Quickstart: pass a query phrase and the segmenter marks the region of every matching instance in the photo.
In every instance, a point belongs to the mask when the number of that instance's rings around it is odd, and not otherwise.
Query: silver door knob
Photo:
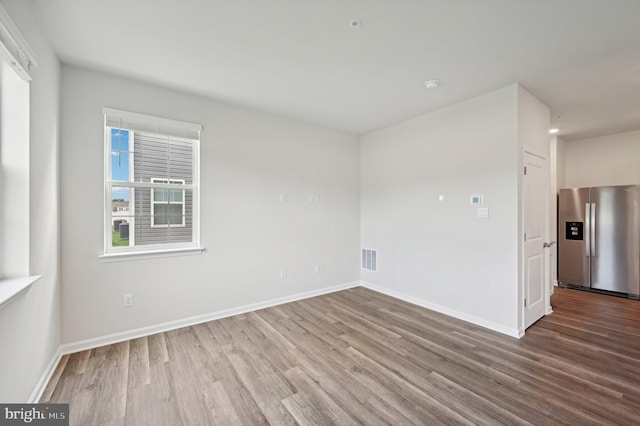
[[[552,241],[548,243],[546,242],[543,243],[543,248],[549,248],[556,243],[556,241]]]

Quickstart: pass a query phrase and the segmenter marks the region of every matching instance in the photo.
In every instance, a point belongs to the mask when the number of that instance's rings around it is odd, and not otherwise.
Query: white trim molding
[[[179,248],[155,250],[137,251],[121,252],[101,254],[98,255],[100,262],[105,263],[112,262],[138,260],[178,256],[201,255],[206,249],[202,247],[190,247],[188,248]]]
[[[60,347],[59,347],[44,371],[33,392],[27,401],[27,403],[38,403],[41,398],[59,363],[63,355]]]
[[[109,335],[61,345],[61,354],[64,355],[119,342],[151,335],[193,325],[267,308],[283,304],[331,293],[360,286],[360,282],[353,282],[295,294],[265,301],[195,316],[178,320],[122,332],[114,333]]]
[[[524,335],[524,331],[513,328],[506,327],[502,325],[446,307],[418,298],[395,291],[384,288],[377,285],[362,281],[361,286],[403,301],[452,317],[486,328],[516,338],[520,338]]]
[[[36,276],[31,276],[7,279],[0,280],[0,310],[20,295],[26,292],[36,281],[42,277],[42,275],[34,275]]]

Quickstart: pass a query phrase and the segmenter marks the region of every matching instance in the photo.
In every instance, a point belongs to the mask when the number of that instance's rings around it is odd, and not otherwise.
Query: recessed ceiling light
[[[549,133],[552,134],[556,134],[560,131],[559,130],[558,128],[553,128],[549,130]]]
[[[431,90],[435,89],[439,87],[440,83],[438,80],[430,80],[425,83],[425,87],[429,90]]]

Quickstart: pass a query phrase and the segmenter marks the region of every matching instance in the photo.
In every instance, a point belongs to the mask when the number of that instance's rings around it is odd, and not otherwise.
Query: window
[[[198,178],[200,125],[105,108],[105,257],[109,256],[199,249],[199,211],[198,207],[199,183]]]
[[[30,93],[31,69],[36,65],[35,56],[22,35],[7,13],[4,7],[0,4],[0,308],[4,307],[12,300],[25,292],[40,276],[29,276],[30,232],[30,213],[34,211],[30,199],[30,141],[29,137],[30,119],[30,110],[29,105]]]
[[[17,74],[10,63],[0,57],[0,279],[7,277],[23,277],[29,275],[29,248],[30,170],[29,130],[30,122],[29,106],[30,85]]]
[[[151,227],[167,227],[171,225],[180,226],[185,226],[185,215],[184,190],[164,189],[153,188],[151,194]],[[152,178],[151,181],[156,183],[179,184],[185,184],[184,180],[170,180],[166,179]]]

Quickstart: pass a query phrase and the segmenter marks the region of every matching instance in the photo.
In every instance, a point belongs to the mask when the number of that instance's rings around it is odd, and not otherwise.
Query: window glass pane
[[[135,200],[135,219],[134,228],[135,246],[140,246],[156,244],[181,243],[188,243],[193,241],[193,190],[180,190],[183,194],[183,203],[151,202],[151,188],[145,188],[137,190]]]
[[[133,221],[133,212],[130,204],[133,197],[134,188],[112,187],[112,194],[111,230],[112,238],[112,246],[116,247],[131,246],[130,234],[132,230],[131,228]]]
[[[183,191],[181,190],[170,190],[170,194],[171,196],[170,201],[173,202],[177,202],[181,203],[183,200]]]
[[[154,203],[154,225],[166,225],[169,223],[168,210],[169,205],[160,203]]]
[[[174,225],[182,225],[183,221],[182,208],[182,204],[169,204],[168,207],[168,223]]]
[[[122,129],[110,129],[111,137],[111,179],[114,181],[130,181],[132,177],[130,164],[133,157],[129,151],[129,131]]]
[[[168,190],[166,189],[154,189],[154,202],[164,202],[168,201]]]
[[[154,226],[171,224],[172,225],[182,225],[184,221],[183,220],[183,203],[177,204],[154,203]]]

